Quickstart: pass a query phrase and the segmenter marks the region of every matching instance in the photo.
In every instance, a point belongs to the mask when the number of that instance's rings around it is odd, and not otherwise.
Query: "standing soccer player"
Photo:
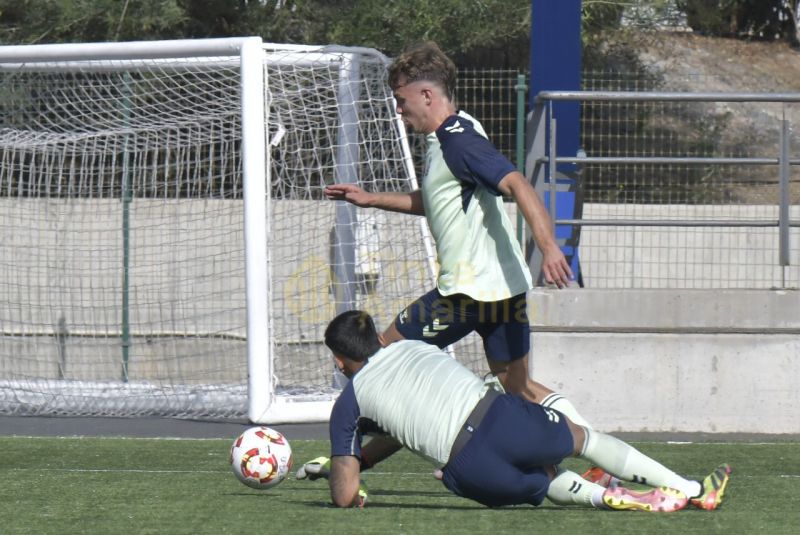
[[[404,339],[422,340],[443,349],[474,331],[481,335],[490,371],[498,377],[507,391],[520,394],[529,400],[560,411],[580,425],[588,425],[567,399],[529,378],[528,363],[530,340],[526,293],[532,286],[531,275],[503,205],[503,195],[513,198],[524,217],[543,256],[544,280],[563,289],[574,276],[553,235],[551,221],[538,195],[522,174],[489,141],[480,123],[465,112],[457,110],[453,101],[456,73],[455,65],[434,42],[425,42],[406,51],[395,60],[389,70],[389,83],[394,92],[398,112],[407,127],[427,136],[426,172],[419,190],[408,193],[369,193],[353,184],[329,185],[324,192],[329,199],[347,201],[359,207],[370,207],[426,217],[435,241],[440,269],[436,287],[403,310],[383,334],[388,343]]]

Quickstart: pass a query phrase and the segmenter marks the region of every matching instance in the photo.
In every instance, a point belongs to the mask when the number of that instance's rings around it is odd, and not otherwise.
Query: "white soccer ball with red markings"
[[[274,487],[284,480],[291,471],[293,460],[290,444],[283,434],[269,427],[261,426],[247,429],[234,441],[230,451],[230,462],[233,473],[241,482],[250,487],[263,490]]]

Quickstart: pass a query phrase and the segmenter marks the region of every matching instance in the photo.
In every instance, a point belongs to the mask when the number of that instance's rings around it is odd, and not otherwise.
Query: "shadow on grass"
[[[404,509],[470,511],[481,510],[514,511],[529,512],[533,510],[550,511],[590,512],[595,513],[598,509],[587,509],[558,506],[547,502],[537,507],[525,504],[492,508],[480,504],[446,491],[423,491],[374,489],[370,493],[370,499],[367,509]],[[331,501],[307,500],[298,499],[291,497],[299,493],[306,494],[311,490],[309,488],[289,488],[269,489],[262,491],[255,489],[250,490],[244,489],[238,492],[226,492],[225,496],[243,497],[253,499],[285,499],[302,506],[315,508],[338,509]],[[433,498],[451,500],[451,502],[431,503],[414,503],[393,501],[394,498],[402,499],[411,498]],[[380,501],[383,497],[387,501]]]
[[[478,510],[487,508],[478,504],[470,505],[466,503],[463,505],[441,505],[410,503],[386,503],[371,501],[367,504],[366,509],[404,509],[427,510]],[[303,502],[302,501],[298,504],[310,507],[321,507],[333,509],[338,509],[331,503],[324,503],[307,501]]]
[[[446,491],[432,491],[394,490],[374,489],[370,489],[369,495],[374,496],[396,496],[401,497],[401,496],[424,497],[458,498],[456,495]]]

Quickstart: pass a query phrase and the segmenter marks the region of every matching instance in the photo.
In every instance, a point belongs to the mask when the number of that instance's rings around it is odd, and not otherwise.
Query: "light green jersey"
[[[501,179],[516,168],[489,143],[481,125],[465,112],[449,117],[435,132],[427,136],[427,170],[420,186],[427,220],[436,243],[439,267],[437,286],[442,295],[465,294],[478,301],[499,301],[525,292],[532,287],[532,279],[497,187]]]
[[[488,387],[469,370],[438,348],[420,341],[404,340],[393,343],[377,352],[351,380],[361,417],[370,419],[402,444],[440,467],[447,463],[453,443],[461,427]]]

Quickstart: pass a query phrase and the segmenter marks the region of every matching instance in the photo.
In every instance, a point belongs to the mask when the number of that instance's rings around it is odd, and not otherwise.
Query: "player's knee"
[[[514,394],[522,394],[524,390],[525,385],[512,376],[506,372],[501,373],[497,375],[504,388],[506,392]]]
[[[531,402],[537,403],[536,394],[532,387],[532,382],[526,378],[528,377],[507,373],[498,376],[506,392],[520,396]]]
[[[556,466],[552,465],[547,465],[543,467],[543,468],[548,477],[551,481],[555,478],[557,474],[557,470]]]
[[[499,377],[502,375],[527,378],[528,374],[527,355],[525,357],[514,360],[500,360],[488,359],[489,369],[495,375]]]

